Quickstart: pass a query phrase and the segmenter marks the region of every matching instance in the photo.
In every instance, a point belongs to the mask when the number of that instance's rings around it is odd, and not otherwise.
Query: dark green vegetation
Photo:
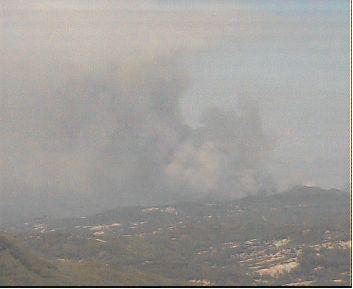
[[[84,286],[105,285],[124,285],[155,284],[158,282],[162,282],[167,285],[172,284],[172,281],[162,277],[142,272],[131,268],[123,270],[115,266],[108,266],[104,263],[99,261],[78,262],[74,260],[70,261],[58,260],[46,260],[24,250],[15,245],[16,241],[3,237],[0,238],[0,286],[29,286],[33,285],[56,286],[61,286],[80,285]]]
[[[253,196],[228,202],[206,201],[148,208],[136,207],[113,210],[93,216],[58,220],[46,218],[34,221],[30,221],[12,226],[3,227],[4,235],[9,236],[0,238],[0,285],[184,285],[307,285],[311,286],[324,285],[351,285],[350,256],[351,250],[349,194],[334,190],[327,191],[318,188],[298,187],[282,194],[265,196]]]

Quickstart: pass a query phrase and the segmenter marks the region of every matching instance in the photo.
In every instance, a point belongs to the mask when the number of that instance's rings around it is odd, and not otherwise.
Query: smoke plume
[[[136,22],[141,13],[135,15],[127,10],[117,10],[118,16],[110,14],[87,21],[90,12],[69,10],[75,20],[69,20],[62,11],[39,8],[33,13],[7,7],[3,23],[13,30],[10,37],[19,36],[17,42],[7,37],[2,49],[1,101],[0,154],[0,210],[3,217],[16,211],[20,215],[46,213],[60,215],[75,214],[117,206],[168,202],[211,195],[217,197],[237,197],[267,190],[270,183],[264,166],[271,150],[270,142],[263,132],[259,110],[256,101],[244,96],[239,103],[239,111],[225,111],[216,107],[205,112],[200,127],[194,129],[185,123],[180,107],[181,98],[191,84],[187,69],[182,64],[183,55],[205,46],[205,39],[212,39],[215,43],[222,35],[214,35],[215,31],[221,31],[217,17],[211,21],[214,29],[207,34],[202,21],[181,39],[190,39],[187,48],[177,36],[179,31],[171,31],[163,27],[158,28],[158,18],[146,16],[145,22],[153,26],[145,31],[155,37],[140,51],[136,50],[144,47],[138,40],[128,38],[127,45],[124,36],[131,37],[134,25],[126,27],[126,36],[122,30],[114,31],[112,23],[129,14]],[[96,46],[110,34],[114,34],[106,46]],[[178,17],[168,15],[159,23],[168,23],[169,19],[176,22]],[[30,25],[11,26],[12,22],[19,23],[20,18]],[[93,36],[98,38],[85,46],[83,40]],[[194,15],[185,14],[186,19],[192,20]],[[61,24],[67,25],[68,29],[62,31]],[[182,32],[186,27],[174,26]],[[165,43],[157,44],[165,35]],[[180,25],[189,23],[184,19]],[[54,18],[46,18],[49,13]],[[144,31],[138,31],[141,37]],[[218,16],[226,17],[226,13]]]

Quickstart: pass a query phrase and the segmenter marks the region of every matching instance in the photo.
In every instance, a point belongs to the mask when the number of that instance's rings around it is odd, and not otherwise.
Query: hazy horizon
[[[21,214],[30,216],[37,213],[59,215],[70,211],[89,212],[121,206],[172,202],[204,197],[235,198],[263,192],[282,191],[297,185],[344,189],[349,182],[349,1],[200,1],[148,0],[142,1],[76,0],[50,1],[11,1],[1,0],[0,51],[1,78],[0,107],[0,215]]]

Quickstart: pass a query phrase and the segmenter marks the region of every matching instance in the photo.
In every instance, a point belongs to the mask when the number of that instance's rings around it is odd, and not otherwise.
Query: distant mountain
[[[294,187],[287,190],[282,193],[284,194],[288,194],[300,196],[320,194],[347,194],[347,191],[345,190],[333,189],[335,188],[328,189],[324,189],[320,187],[312,186],[294,186]]]

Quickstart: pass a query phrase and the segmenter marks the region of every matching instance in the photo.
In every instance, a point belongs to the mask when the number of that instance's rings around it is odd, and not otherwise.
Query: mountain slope
[[[15,241],[4,236],[0,236],[0,285],[15,285],[34,284],[39,282],[44,284],[48,281],[50,282],[53,278],[57,269],[53,264],[42,259],[19,248],[15,243]]]
[[[160,206],[119,208],[91,216],[62,219],[54,219],[46,218],[19,224],[15,227],[7,227],[17,230],[16,240],[2,239],[3,255],[0,255],[0,269],[5,268],[1,273],[0,285],[7,284],[43,285],[47,284],[66,285],[112,286],[137,285],[195,285],[238,286],[302,284],[322,286],[327,285],[349,285],[351,276],[349,258],[351,250],[350,215],[349,194],[340,191],[306,187],[297,187],[281,194],[250,196],[242,199],[225,201],[209,200]],[[35,256],[28,252],[35,252]]]
[[[0,286],[82,286],[111,286],[116,285],[127,286],[150,285],[161,284],[168,285],[176,283],[155,274],[147,274],[132,268],[127,268],[123,270],[99,261],[81,262],[65,260],[61,260],[56,262],[46,260],[31,253],[14,244],[17,242],[5,236],[0,236]]]

